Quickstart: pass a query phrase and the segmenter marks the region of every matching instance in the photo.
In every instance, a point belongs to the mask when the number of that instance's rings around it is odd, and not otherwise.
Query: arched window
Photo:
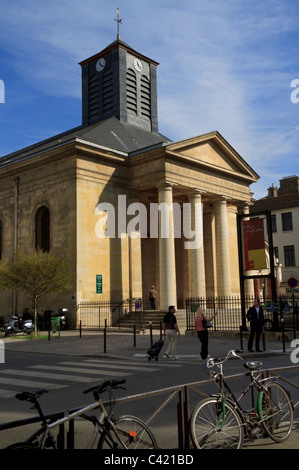
[[[47,207],[43,206],[38,211],[36,215],[35,223],[36,237],[36,250],[40,249],[44,251],[50,251],[50,215],[49,211]]]

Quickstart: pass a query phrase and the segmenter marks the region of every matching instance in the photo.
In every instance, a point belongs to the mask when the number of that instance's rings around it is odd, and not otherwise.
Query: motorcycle
[[[16,334],[20,333],[29,335],[33,332],[34,328],[34,325],[31,319],[27,319],[23,321],[18,315],[12,315],[12,317],[4,326],[5,337],[7,337],[10,335]]]

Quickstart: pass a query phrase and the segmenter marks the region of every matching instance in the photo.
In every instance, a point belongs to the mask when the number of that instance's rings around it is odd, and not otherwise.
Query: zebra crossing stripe
[[[36,365],[28,367],[31,369],[53,370],[55,371],[60,372],[75,372],[83,374],[104,376],[115,376],[120,377],[132,375],[128,372],[121,372],[101,370],[89,370],[81,368],[73,367],[54,366],[44,365]],[[78,380],[76,381],[80,381],[78,377],[76,376],[67,375],[63,375],[62,379],[63,378],[68,378],[73,377]],[[43,374],[43,372],[39,372],[36,374]],[[54,376],[56,374],[47,374],[49,375],[53,375]],[[85,380],[89,380],[91,379],[87,379]],[[29,371],[28,374],[30,373]]]
[[[88,383],[90,382],[90,378],[85,377],[68,375],[66,376],[62,374],[56,374],[44,372],[27,371],[23,371],[19,370],[17,373],[18,376],[29,377],[34,377],[43,379],[64,380],[72,381],[73,382]],[[15,375],[16,375],[16,371],[17,370],[4,370],[6,371],[1,371],[2,374]],[[2,382],[3,384],[3,380],[2,378]]]
[[[113,363],[109,362],[95,362],[97,361],[90,363],[86,362],[84,363],[84,367],[93,367],[98,366],[98,370],[102,368],[115,369],[127,370],[127,369],[131,371],[144,371],[145,369],[143,366],[137,366],[126,364],[116,364],[114,361]],[[74,366],[74,363],[69,361],[65,361],[65,362],[58,363],[62,365]],[[147,371],[156,371],[156,368],[151,367],[146,369]]]
[[[9,385],[13,385],[22,387],[26,388],[36,388],[55,389],[64,388],[68,386],[66,385],[59,385],[51,383],[45,382],[39,382],[27,380],[22,380],[9,377],[0,377],[0,384]],[[15,391],[14,394],[16,393]]]

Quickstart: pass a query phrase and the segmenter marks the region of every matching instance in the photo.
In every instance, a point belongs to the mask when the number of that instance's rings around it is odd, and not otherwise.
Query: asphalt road
[[[51,413],[60,410],[71,409],[91,402],[93,397],[83,395],[83,391],[91,385],[110,378],[126,378],[126,390],[119,390],[115,392],[115,398],[125,397],[163,389],[180,385],[193,383],[208,379],[205,371],[204,364],[193,358],[189,360],[168,361],[162,358],[157,362],[153,361],[147,361],[145,357],[115,358],[76,357],[72,356],[42,354],[7,351],[5,364],[1,364],[0,371],[0,387],[5,384],[7,397],[2,395],[0,403],[0,417],[2,423],[37,415],[26,402],[19,402],[14,396],[15,392],[25,388],[30,389],[39,387],[49,389],[49,393],[41,397],[41,403],[45,413]],[[152,429],[158,438],[159,446],[164,449],[177,448],[178,439],[177,434],[177,422],[176,409],[177,399],[173,399],[151,424]],[[117,413],[134,414],[145,420],[149,419],[156,410],[170,394],[163,395],[130,402],[116,407]],[[24,437],[24,429],[2,431],[0,436],[2,448],[9,443]],[[226,362],[225,371],[226,375],[231,375],[243,373],[243,363],[237,359]],[[288,355],[275,356],[275,367],[286,367],[291,365]],[[248,378],[244,378],[233,381],[232,388],[238,392],[244,389],[248,382]],[[250,448],[273,447],[272,441],[268,440],[249,442]],[[194,393],[190,393],[190,409],[192,409],[201,397]],[[287,379],[298,383],[298,371],[288,371]],[[264,356],[263,361],[264,368],[273,367],[273,357]],[[212,393],[217,391],[215,385],[211,384],[203,389],[205,393]],[[293,391],[293,399],[298,400],[298,393]]]

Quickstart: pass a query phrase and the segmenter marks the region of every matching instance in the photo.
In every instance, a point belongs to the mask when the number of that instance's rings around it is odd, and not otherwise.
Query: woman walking
[[[180,333],[175,314],[176,310],[174,306],[169,306],[169,310],[167,314],[163,317],[163,334],[167,337],[168,341],[168,347],[166,352],[165,357],[172,359],[177,359],[179,358],[175,355],[176,353],[177,336],[180,336]]]
[[[208,356],[208,329],[203,326],[203,322],[202,321],[204,317],[207,322],[211,322],[214,319],[217,314],[216,312],[211,318],[207,318],[204,314],[201,308],[199,307],[196,312],[195,319],[195,327],[197,334],[198,337],[201,343],[201,360],[206,360]]]

